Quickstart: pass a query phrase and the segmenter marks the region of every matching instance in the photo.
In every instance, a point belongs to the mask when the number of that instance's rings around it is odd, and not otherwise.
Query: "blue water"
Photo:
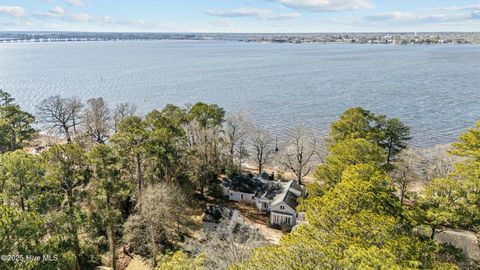
[[[21,105],[29,111],[35,112],[35,107],[42,98],[57,94],[86,98],[102,96],[111,104],[128,101],[136,104],[141,113],[172,103],[180,105],[200,101],[219,104],[231,112],[243,111],[255,122],[281,137],[291,127],[302,125],[312,127],[322,134],[328,132],[329,123],[333,121],[348,107],[361,106],[378,113],[400,118],[412,127],[413,145],[425,147],[452,142],[465,128],[472,126],[480,117],[480,46],[403,46],[381,45],[301,44],[266,44],[211,41],[115,41],[105,42],[32,43],[0,44],[0,88],[13,94]]]

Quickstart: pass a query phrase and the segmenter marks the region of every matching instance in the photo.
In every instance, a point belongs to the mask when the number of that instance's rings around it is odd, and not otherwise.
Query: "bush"
[[[270,224],[270,227],[274,229],[280,230],[281,228],[282,227],[278,224]]]
[[[280,228],[282,232],[290,232],[292,228],[293,227],[287,224],[283,224],[279,226],[281,227]]]
[[[210,195],[216,198],[223,198],[224,196],[223,194],[223,190],[222,186],[218,183],[214,183],[214,184],[210,186],[208,191]]]
[[[198,270],[205,269],[204,266],[205,256],[201,255],[191,258],[185,253],[181,251],[175,251],[177,252],[170,253],[160,256],[159,255],[157,269],[162,270],[180,270],[187,269]]]
[[[94,244],[89,241],[84,241],[86,242],[81,242],[81,252],[79,260],[80,265],[82,269],[96,269],[96,265],[97,266],[101,265],[101,259],[99,255],[98,249],[96,248]]]
[[[238,166],[237,166],[233,163],[229,163],[226,167],[226,168],[225,172],[228,177],[232,177],[240,175],[239,174],[239,170]]]

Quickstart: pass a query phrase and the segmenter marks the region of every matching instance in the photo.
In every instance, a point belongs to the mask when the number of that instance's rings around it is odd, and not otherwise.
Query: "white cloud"
[[[380,23],[384,22],[415,25],[424,24],[429,24],[460,23],[465,23],[469,21],[480,19],[480,5],[467,5],[465,6],[453,6],[433,8],[421,10],[414,12],[402,12],[398,11],[376,14],[363,17],[363,20],[372,23]]]
[[[80,6],[84,6],[85,4],[83,0],[66,0],[66,3],[72,6],[76,6],[76,7]]]
[[[75,14],[68,17],[75,21],[85,22],[92,21],[94,19],[92,15],[86,13],[83,13],[79,14]]]
[[[104,16],[100,18],[102,22],[102,23],[107,24],[112,24],[114,22],[114,18],[111,16]]]
[[[471,15],[472,19],[480,19],[480,10],[476,11],[474,11]]]
[[[0,6],[0,14],[5,14],[10,15],[16,17],[22,17],[26,15],[26,12],[24,8],[19,6]]]
[[[363,17],[365,20],[375,22],[386,22],[409,23],[432,23],[455,22],[460,22],[475,18],[473,14],[465,13],[452,13],[430,14],[419,14],[407,12],[391,12],[389,13],[385,13],[372,15]]]
[[[208,15],[224,17],[258,17],[265,16],[271,13],[272,12],[271,10],[252,8],[236,8],[238,9],[226,10],[207,10],[206,12]]]
[[[454,6],[444,7],[433,9],[435,10],[452,11],[470,11],[468,10],[479,11],[480,9],[480,5],[478,4],[476,5],[458,6]]]
[[[68,22],[72,22],[85,25],[87,24],[94,25],[99,25],[111,27],[116,28],[122,28],[126,27],[130,30],[137,29],[151,30],[158,31],[172,31],[176,29],[176,26],[169,23],[163,23],[147,22],[143,20],[137,19],[128,19],[109,16],[94,16],[90,14],[86,13],[74,14],[70,14],[63,10],[63,14],[60,9],[54,8],[47,12],[37,12],[32,14],[32,16],[47,23],[54,25],[58,25],[63,27],[62,24],[52,24],[51,20],[53,19]]]
[[[135,19],[130,19],[118,18],[110,16],[104,16],[102,17],[93,17],[93,22],[102,24],[104,26],[123,29],[126,27],[129,29],[133,29],[137,30],[139,29],[143,30],[162,31],[185,31],[185,29],[180,29],[175,25],[171,23],[164,23],[148,22],[143,20]]]
[[[302,15],[299,13],[286,13],[274,14],[273,11],[267,9],[249,8],[236,8],[238,9],[224,10],[207,10],[206,12],[208,15],[222,17],[254,17],[263,20],[282,20],[293,19]]]
[[[103,19],[107,17],[98,17],[98,18],[86,13],[74,14],[67,14],[63,8],[54,8],[47,12],[42,12],[32,13],[34,14],[32,15],[38,19],[46,20],[55,19],[72,22],[87,22],[100,21],[105,20]]]
[[[366,16],[363,18],[369,21],[399,21],[414,20],[418,17],[413,13],[401,12],[390,12],[386,13],[376,14],[372,15]]]
[[[224,20],[216,20],[211,22],[214,26],[221,27],[233,27],[235,25],[233,21],[226,19],[222,19]]]
[[[61,7],[59,6],[55,6],[57,7],[52,8],[49,12],[53,14],[63,15],[65,14],[65,10]]]
[[[293,19],[301,16],[301,14],[299,13],[283,13],[279,14],[271,14],[265,19],[272,20],[276,20],[276,21],[280,20],[284,20]]]
[[[30,28],[33,24],[29,21],[14,21],[8,22],[0,21],[0,29],[9,31],[10,30],[16,28],[23,28],[27,29]]]
[[[297,9],[313,11],[321,12],[328,11],[333,11],[356,10],[373,8],[374,4],[369,0],[269,0],[272,1],[277,2],[287,7]]]

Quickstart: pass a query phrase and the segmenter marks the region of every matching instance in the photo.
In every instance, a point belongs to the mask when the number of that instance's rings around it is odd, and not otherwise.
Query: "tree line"
[[[100,255],[108,252],[110,264],[115,269],[120,247],[127,243],[131,244],[132,251],[148,258],[155,258],[167,249],[175,249],[177,245],[186,235],[183,225],[189,221],[184,208],[194,207],[217,182],[220,174],[235,175],[241,173],[243,162],[250,157],[257,161],[258,172],[263,171],[265,164],[272,160],[275,146],[273,136],[265,130],[256,128],[241,114],[226,115],[224,109],[216,105],[199,102],[184,106],[166,105],[162,110],[154,110],[143,116],[137,115],[135,106],[128,103],[119,104],[111,108],[103,98],[92,98],[85,102],[75,97],[52,96],[41,101],[36,108],[36,116],[22,110],[9,93],[0,90],[0,199],[2,228],[0,232],[2,254],[58,254],[58,260],[49,262],[24,262],[0,261],[0,268],[37,269],[51,269],[57,267],[69,269],[88,269],[100,264]],[[44,133],[53,135],[65,140],[35,152],[30,147],[31,141]],[[309,161],[299,160],[299,166],[306,166]],[[294,168],[293,160],[289,165]]]
[[[200,102],[184,106],[166,105],[162,110],[154,110],[143,116],[138,116],[134,105],[123,103],[112,108],[101,98],[90,99],[85,104],[79,98],[50,97],[40,102],[35,116],[22,110],[8,93],[0,91],[0,254],[57,254],[59,259],[46,262],[24,261],[0,261],[0,269],[91,269],[101,264],[101,255],[107,254],[109,265],[118,270],[118,255],[126,243],[130,245],[129,251],[151,259],[158,269],[282,269],[351,269],[380,267],[402,269],[453,269],[469,265],[450,249],[433,241],[437,232],[446,228],[457,228],[478,231],[480,216],[479,170],[480,166],[480,124],[466,132],[451,149],[449,154],[462,157],[460,162],[449,160],[447,156],[420,159],[411,157],[408,147],[410,128],[397,119],[375,114],[362,108],[348,108],[332,126],[326,141],[327,153],[321,156],[318,149],[320,141],[309,127],[294,128],[288,133],[287,140],[279,145],[269,131],[254,126],[241,114],[227,115],[222,107]],[[290,172],[300,184],[307,175],[313,175],[314,182],[307,185],[308,197],[300,202],[299,210],[305,211],[308,222],[283,237],[279,246],[267,245],[252,232],[241,230],[233,235],[223,234],[211,235],[190,249],[183,244],[190,235],[186,229],[191,217],[185,209],[196,206],[217,184],[219,175],[242,174],[242,164],[248,159],[254,160],[260,174],[267,164],[275,164]],[[34,127],[36,123],[65,140],[36,154],[27,151],[29,142],[40,134]],[[427,183],[425,190],[418,194],[409,193],[409,185],[422,178]],[[212,250],[221,250],[218,256]],[[421,233],[423,227],[428,233]]]

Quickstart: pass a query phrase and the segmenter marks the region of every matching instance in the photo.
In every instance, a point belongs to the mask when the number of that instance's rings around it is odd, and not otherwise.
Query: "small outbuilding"
[[[204,213],[202,218],[203,222],[203,227],[204,231],[213,231],[217,229],[219,225],[223,222],[227,223],[229,227],[234,228],[235,224],[239,222],[239,214],[238,210],[228,208],[216,205],[208,205]]]

